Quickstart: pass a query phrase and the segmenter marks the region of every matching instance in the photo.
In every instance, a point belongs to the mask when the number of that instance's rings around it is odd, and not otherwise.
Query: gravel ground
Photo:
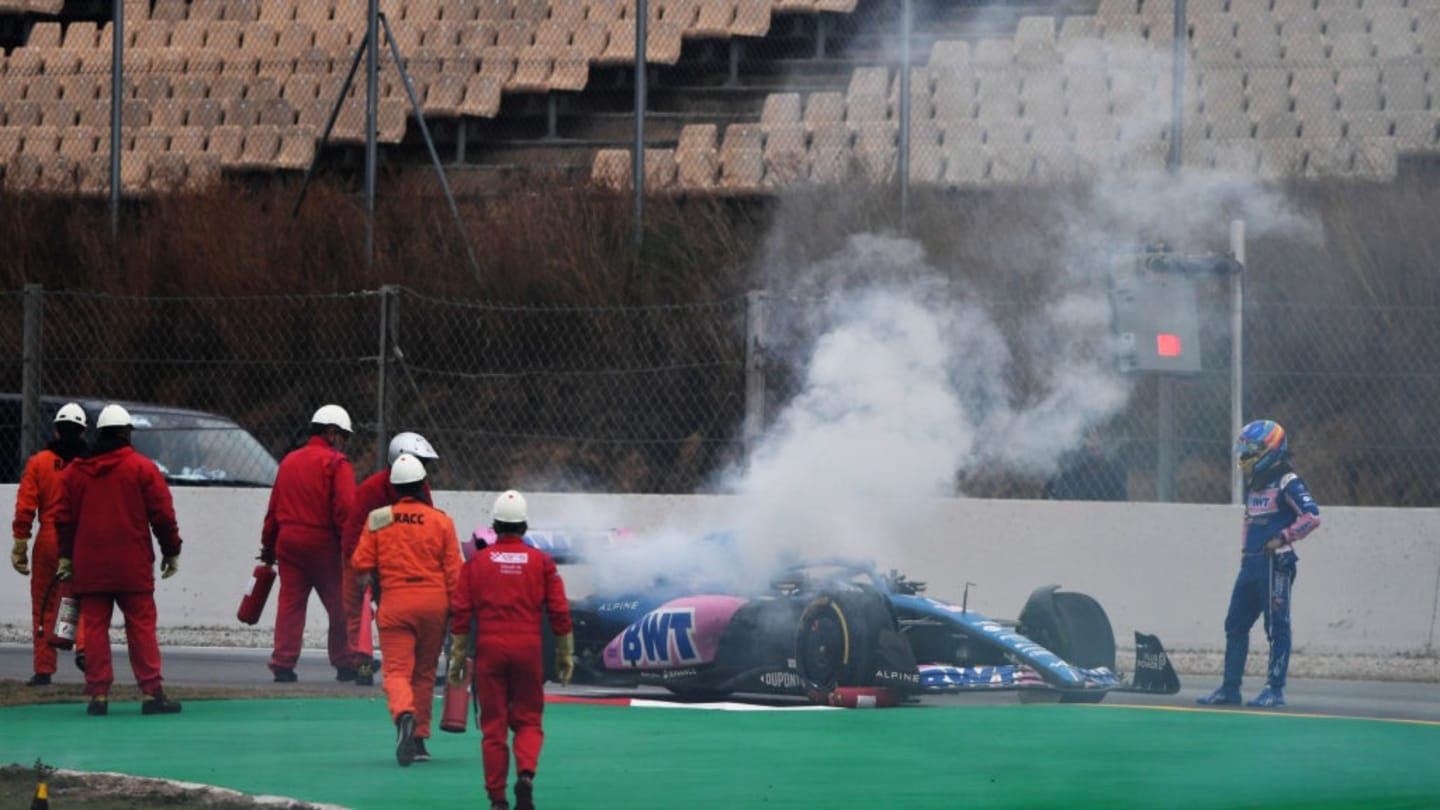
[[[1322,678],[1354,680],[1440,682],[1440,656],[1393,655],[1389,656],[1315,654],[1301,648],[1292,652],[1290,675],[1295,678]],[[199,627],[160,628],[158,634],[162,646],[206,646],[269,649],[273,638],[273,630],[269,628]],[[1218,650],[1167,650],[1178,673],[1196,675],[1219,675],[1223,665],[1223,652]],[[10,624],[0,624],[0,642],[27,642],[29,637],[26,627]],[[1251,649],[1247,675],[1262,675],[1266,664],[1263,643]],[[325,641],[322,624],[312,623],[317,628],[306,632],[305,643],[307,648],[323,649]],[[1120,648],[1116,667],[1122,672],[1133,671],[1133,649]],[[124,642],[122,631],[112,631],[112,643]]]

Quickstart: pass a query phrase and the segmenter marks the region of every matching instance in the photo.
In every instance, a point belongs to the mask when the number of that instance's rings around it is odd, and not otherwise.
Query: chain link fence
[[[155,406],[194,409],[231,418],[278,458],[303,441],[312,410],[329,401],[346,406],[357,427],[348,450],[360,472],[375,469],[385,439],[401,430],[417,430],[433,440],[444,460],[436,485],[445,488],[681,493],[715,491],[722,473],[745,461],[747,412],[778,413],[796,383],[775,357],[767,370],[747,358],[758,298],[662,307],[594,309],[522,308],[431,298],[399,287],[344,295],[231,298],[134,298],[32,290],[4,295],[0,331],[16,347],[1,366],[8,391],[21,392],[25,352],[24,298],[43,294],[39,380],[43,396],[133,400],[155,430],[235,433],[231,422],[180,421]],[[1245,306],[1248,413],[1287,415],[1298,465],[1327,504],[1440,505],[1440,413],[1431,407],[1440,395],[1440,346],[1433,339],[1434,307],[1298,306],[1280,301],[1253,301]],[[1128,406],[1102,430],[1100,449],[1119,463],[1126,496],[1135,501],[1155,498],[1161,442],[1173,444],[1176,500],[1225,503],[1230,496],[1229,336],[1206,334],[1207,367],[1199,376],[1136,378]],[[1045,480],[1001,470],[958,480],[958,490],[981,497],[1042,497]],[[1162,434],[1159,387],[1173,385],[1171,435]],[[21,429],[17,407],[3,418],[10,447]],[[1005,318],[1023,323],[1025,308],[1000,306]],[[216,455],[235,451],[226,442],[212,441]],[[755,388],[757,368],[770,386]],[[158,437],[144,448],[163,453]]]

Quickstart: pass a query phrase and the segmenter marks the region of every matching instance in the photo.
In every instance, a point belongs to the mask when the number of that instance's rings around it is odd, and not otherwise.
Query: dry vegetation
[[[377,207],[375,265],[364,266],[364,210],[353,189],[336,180],[315,184],[297,217],[290,216],[299,186],[288,181],[233,182],[206,193],[128,204],[118,245],[111,246],[104,204],[63,199],[0,197],[0,274],[9,290],[26,283],[127,296],[211,296],[225,299],[79,317],[94,327],[85,340],[125,344],[130,357],[180,357],[173,366],[139,375],[115,363],[80,364],[46,383],[231,412],[278,451],[293,437],[280,427],[339,383],[366,390],[372,366],[343,369],[330,378],[303,369],[282,386],[267,377],[280,364],[333,350],[335,333],[360,357],[374,353],[375,308],[366,300],[340,313],[318,313],[268,300],[261,314],[232,297],[348,293],[401,284],[417,298],[405,314],[409,351],[436,369],[436,378],[393,382],[415,408],[394,420],[420,426],[487,463],[453,471],[452,485],[485,486],[535,468],[570,471],[556,486],[621,491],[686,492],[705,487],[714,470],[734,457],[742,409],[735,371],[745,352],[735,314],[708,319],[616,318],[612,308],[736,300],[751,288],[796,294],[800,270],[832,254],[848,233],[896,231],[893,189],[833,189],[775,199],[649,199],[643,251],[634,252],[630,199],[536,181],[503,195],[461,201],[465,230],[479,260],[478,276],[428,172],[385,177]],[[1406,167],[1395,184],[1303,185],[1287,191],[1296,208],[1323,226],[1324,239],[1262,238],[1251,243],[1247,295],[1257,306],[1247,321],[1250,411],[1280,415],[1303,440],[1302,459],[1313,488],[1330,503],[1440,505],[1433,403],[1440,392],[1440,344],[1432,324],[1403,308],[1440,306],[1440,232],[1432,225],[1440,194],[1432,169]],[[1062,275],[1065,244],[1086,188],[915,194],[909,231],[940,271],[1005,307],[999,322],[1013,340]],[[484,360],[493,369],[609,368],[634,351],[656,366],[678,361],[698,345],[726,370],[667,382],[687,387],[683,401],[593,396],[574,390],[520,390],[455,381]],[[1224,459],[1229,420],[1210,406],[1224,373],[1180,389],[1181,498],[1222,501],[1229,492]],[[1131,409],[1110,427],[1131,465],[1131,497],[1151,497],[1155,422],[1153,385],[1142,383]],[[571,319],[565,341],[536,324],[515,330],[489,309],[452,311],[484,307],[531,307]],[[1037,480],[990,474],[959,482],[971,494],[1031,497],[1040,489]],[[1365,312],[1337,324],[1316,323],[1316,307],[1365,307]],[[1022,399],[1042,387],[1023,357],[1014,377]],[[1219,237],[1205,249],[1224,249],[1227,211],[1194,228]],[[4,317],[0,340],[18,336],[18,321]],[[771,389],[784,396],[786,369],[775,368]],[[18,386],[18,362],[3,365],[11,391]],[[587,444],[563,438],[578,433],[608,438]],[[472,422],[511,437],[476,436]],[[245,356],[208,374],[196,367]],[[47,305],[46,319],[65,315],[63,306]],[[505,425],[519,411],[534,418]],[[47,352],[60,343],[47,329]]]

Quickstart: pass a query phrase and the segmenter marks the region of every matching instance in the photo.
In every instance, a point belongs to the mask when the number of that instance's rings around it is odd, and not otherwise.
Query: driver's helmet
[[[1235,446],[1239,466],[1248,478],[1256,474],[1272,468],[1283,461],[1287,452],[1287,439],[1283,426],[1272,420],[1256,420],[1246,425],[1239,434]]]

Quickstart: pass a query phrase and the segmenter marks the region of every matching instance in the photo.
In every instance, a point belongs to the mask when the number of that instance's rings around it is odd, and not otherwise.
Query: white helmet
[[[521,523],[527,521],[527,508],[525,498],[518,491],[508,490],[500,495],[495,502],[492,512],[493,520],[508,523]]]
[[[348,434],[352,432],[352,425],[349,414],[343,407],[332,404],[327,404],[319,408],[314,414],[311,420],[312,424],[326,425],[333,426]]]
[[[99,414],[96,423],[97,430],[112,427],[133,426],[133,422],[129,413],[125,408],[117,404],[109,404],[104,407]]]
[[[392,466],[401,454],[408,453],[422,460],[438,460],[438,455],[429,442],[420,434],[413,432],[402,432],[394,436],[389,444],[388,453],[389,460]]]
[[[85,412],[77,403],[69,402],[62,406],[56,413],[53,421],[57,424],[62,423],[70,423],[75,424],[83,428],[87,426],[87,418]]]
[[[410,453],[402,453],[392,463],[389,475],[389,480],[392,485],[400,485],[416,483],[425,480],[426,472],[423,464],[420,459]]]

